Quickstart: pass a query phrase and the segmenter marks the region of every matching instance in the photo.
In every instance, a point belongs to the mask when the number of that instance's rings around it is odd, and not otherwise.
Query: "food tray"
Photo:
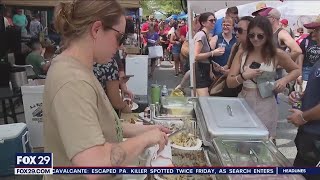
[[[200,167],[209,166],[209,164],[207,163],[204,151],[201,149],[194,151],[188,151],[184,150],[172,149],[173,164],[177,167]],[[187,179],[198,180],[215,180],[215,176],[205,175],[204,175],[184,174],[186,175],[156,175],[153,177],[157,180],[183,180]]]

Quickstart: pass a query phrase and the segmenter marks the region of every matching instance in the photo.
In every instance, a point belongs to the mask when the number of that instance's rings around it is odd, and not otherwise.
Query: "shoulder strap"
[[[228,67],[230,67],[235,57],[235,56],[239,49],[240,45],[240,43],[236,43],[234,48],[230,55],[230,61],[228,63]]]
[[[200,30],[205,34],[207,41],[208,45],[210,49],[210,51],[212,51],[211,44],[210,46],[209,40],[205,31],[204,30]]]

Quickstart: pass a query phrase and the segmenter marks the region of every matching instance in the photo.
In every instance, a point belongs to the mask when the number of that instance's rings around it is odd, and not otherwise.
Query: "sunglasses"
[[[107,28],[112,30],[118,33],[120,36],[117,36],[118,45],[120,46],[124,43],[126,38],[126,34],[122,33],[118,30],[115,29],[111,27],[107,27]]]
[[[242,34],[244,31],[248,31],[241,28],[236,27],[235,26],[234,31],[240,33],[238,34]]]
[[[210,21],[211,23],[215,23],[216,21],[216,19],[209,19],[211,20],[207,20]]]
[[[254,39],[256,36],[259,40],[263,40],[264,39],[264,35],[262,34],[257,34],[251,33],[249,34],[248,35],[249,39]]]

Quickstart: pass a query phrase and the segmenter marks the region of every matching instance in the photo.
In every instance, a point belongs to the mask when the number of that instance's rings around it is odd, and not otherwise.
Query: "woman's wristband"
[[[241,84],[238,79],[238,76],[235,77],[236,82],[240,85]]]
[[[211,52],[211,57],[215,56],[214,55],[214,52],[212,50]]]

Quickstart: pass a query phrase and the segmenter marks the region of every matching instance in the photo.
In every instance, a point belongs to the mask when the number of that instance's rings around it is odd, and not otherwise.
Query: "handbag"
[[[227,77],[223,75],[224,76],[219,77],[218,79],[216,76],[214,81],[209,88],[209,92],[210,96],[221,96],[226,85],[226,79]]]
[[[163,50],[162,46],[151,46],[149,47],[148,48],[149,53],[148,56],[150,58],[156,58],[163,57]]]
[[[183,45],[182,43],[181,51],[181,55],[185,58],[187,58],[185,59],[189,58],[189,45],[188,41],[184,41]]]
[[[242,89],[242,85],[237,86],[239,87],[233,88],[229,88],[226,84],[226,82],[227,76],[222,76],[220,77],[215,79],[215,80],[209,88],[209,92],[210,96],[214,96],[231,97],[237,97],[240,92]],[[230,55],[230,61],[227,63],[230,68],[233,60],[235,56],[239,49],[240,45],[240,43],[237,43],[234,48]]]

